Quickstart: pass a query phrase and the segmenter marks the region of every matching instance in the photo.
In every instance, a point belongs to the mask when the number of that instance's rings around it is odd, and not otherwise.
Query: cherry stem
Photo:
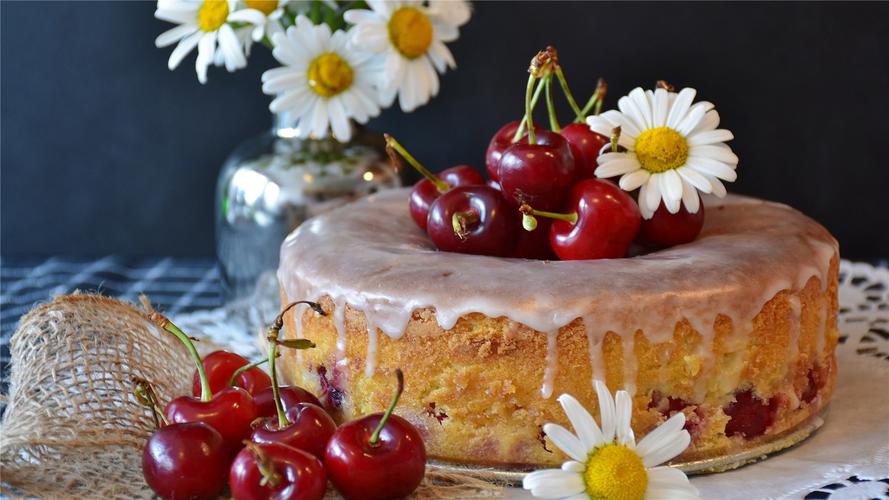
[[[561,129],[557,118],[551,90],[552,73],[544,77],[546,96],[546,101],[551,130],[558,133]]]
[[[299,304],[305,304],[310,306],[313,310],[321,315],[326,315],[319,303],[304,300],[292,302],[283,308],[276,317],[272,324],[269,328],[267,337],[268,345],[268,359],[270,375],[274,400],[280,429],[291,425],[286,415],[280,395],[280,390],[277,377],[276,363],[279,331],[283,328],[283,317],[292,308]],[[300,322],[300,317],[295,319]]]
[[[479,215],[474,211],[459,211],[452,214],[452,227],[455,233],[461,240],[465,240],[467,238],[470,231],[469,226],[478,223],[480,219]]]
[[[622,127],[618,126],[613,129],[610,141],[611,145],[611,152],[615,153],[619,152],[619,140],[621,133],[621,128]]]
[[[577,212],[567,213],[560,213],[537,210],[526,204],[522,204],[519,210],[524,216],[537,216],[566,221],[573,225],[577,223],[578,217]],[[523,226],[526,224],[523,220]]]
[[[513,143],[517,142],[524,134],[526,129],[527,119],[527,114],[523,116],[522,120],[513,137],[511,141]],[[531,105],[532,109],[536,107],[538,100],[544,89],[544,81],[538,81],[531,101]]]
[[[380,421],[378,425],[367,442],[372,446],[377,446],[379,441],[379,436],[388,420],[393,412],[404,389],[404,378],[403,373],[399,367],[395,370],[397,381],[397,388],[389,406]]]
[[[228,383],[229,388],[230,387],[234,386],[239,376],[250,369],[255,368],[269,361],[265,358],[248,364],[241,367],[236,370],[232,375]]]
[[[525,101],[525,120],[524,122],[527,126],[528,138],[529,144],[536,144],[536,139],[534,129],[532,113],[533,111],[533,106],[531,105],[531,101],[535,83],[537,76],[533,73],[531,73],[527,83]]]
[[[275,470],[273,461],[257,444],[246,439],[243,444],[252,454],[257,467],[262,476],[259,485],[265,487],[275,488],[280,484],[281,476]]]
[[[212,397],[209,381],[201,357],[193,343],[191,338],[183,332],[165,316],[153,310],[147,318],[160,328],[176,336],[185,346],[195,363],[201,384],[201,401],[209,401]]]
[[[562,69],[560,65],[555,65],[555,74],[570,106],[576,115],[576,121],[582,122],[585,117],[583,110],[578,105],[571,91],[570,90]]]
[[[170,425],[164,414],[158,409],[160,407],[157,396],[150,382],[144,378],[138,377],[133,377],[134,386],[133,393],[139,403],[150,408],[152,413],[152,418],[156,428],[161,428],[161,420],[164,425]]]
[[[600,114],[601,110],[607,90],[607,83],[603,78],[599,78],[596,89],[582,110],[582,113],[585,117],[595,106],[594,114],[596,115]]]
[[[435,185],[439,192],[443,193],[448,191],[450,187],[447,183],[435,175],[425,167],[398,142],[395,138],[388,134],[384,134],[387,151],[394,164],[398,164],[397,159],[392,151],[396,151],[414,168],[427,179]]]

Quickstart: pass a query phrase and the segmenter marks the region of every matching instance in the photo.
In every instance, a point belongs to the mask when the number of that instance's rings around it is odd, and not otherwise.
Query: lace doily
[[[839,371],[837,386],[826,423],[817,433],[799,445],[764,461],[729,472],[693,477],[692,483],[700,489],[703,498],[736,499],[792,498],[827,499],[889,498],[889,269],[842,260],[840,268],[838,324],[841,336],[837,352]],[[188,331],[201,333],[215,342],[251,358],[261,356],[255,334],[276,315],[279,305],[277,281],[272,273],[262,277],[253,296],[218,309],[197,312],[177,317],[176,321]],[[507,496],[514,498],[528,498],[527,494],[516,489]]]

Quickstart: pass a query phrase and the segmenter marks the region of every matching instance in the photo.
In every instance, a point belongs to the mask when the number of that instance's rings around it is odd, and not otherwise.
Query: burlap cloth
[[[144,318],[145,311],[114,299],[94,295],[76,294],[59,297],[34,309],[24,316],[10,342],[11,356],[10,388],[0,431],[0,492],[10,496],[34,496],[48,498],[98,498],[113,499],[152,498],[152,492],[145,484],[141,469],[142,447],[155,426],[150,413],[132,394],[134,376],[148,379],[153,385],[163,405],[175,396],[190,393],[193,365],[185,350],[174,337],[159,330]],[[503,490],[498,486],[467,477],[430,473],[414,496],[420,498],[453,497],[466,498],[501,495]]]

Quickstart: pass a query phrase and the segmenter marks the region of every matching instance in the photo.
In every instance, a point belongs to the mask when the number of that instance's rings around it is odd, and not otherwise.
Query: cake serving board
[[[670,465],[690,475],[715,473],[731,470],[751,463],[758,462],[804,441],[823,425],[829,409],[829,405],[818,414],[811,417],[794,428],[778,436],[772,440],[733,454],[695,460],[671,462]],[[505,468],[451,463],[442,461],[430,460],[427,465],[430,469],[448,473],[461,474],[483,480],[520,486],[525,475],[535,469]]]

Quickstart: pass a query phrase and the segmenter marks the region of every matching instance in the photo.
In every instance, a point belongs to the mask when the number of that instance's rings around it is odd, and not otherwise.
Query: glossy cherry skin
[[[612,183],[597,179],[584,179],[575,184],[562,211],[566,213],[575,212],[579,216],[576,224],[561,220],[553,220],[550,232],[550,243],[553,250],[561,260],[580,260],[624,257],[637,234],[640,226],[641,216],[635,201],[624,191]]]
[[[309,403],[323,407],[318,398],[308,391],[302,388],[295,386],[284,386],[279,388],[281,398],[284,409],[286,411],[294,407],[299,403]],[[275,406],[273,390],[270,387],[253,396],[259,417],[269,417],[276,416],[277,412]]]
[[[498,256],[507,256],[512,249],[521,228],[518,212],[507,202],[499,191],[487,185],[457,187],[443,195],[434,202],[430,210],[427,226],[427,232],[435,245],[441,251]],[[470,213],[477,218],[476,222],[467,224],[467,233],[461,238],[456,232],[452,223],[452,216],[458,212]]]
[[[378,413],[343,424],[332,437],[326,449],[325,464],[329,478],[340,493],[348,500],[367,500],[397,498],[405,497],[415,490],[423,479],[426,461],[426,451],[418,431],[405,419],[393,414],[386,423],[375,446],[368,443],[383,414]]]
[[[157,495],[165,499],[204,499],[217,498],[225,486],[231,456],[220,433],[210,426],[200,422],[192,422],[168,425],[157,430],[148,439],[143,450],[142,464],[143,474],[146,482]]]
[[[508,257],[517,258],[544,260],[555,260],[556,256],[551,247],[550,242],[550,228],[553,221],[539,216],[537,228],[533,231],[527,231],[521,228],[518,231],[518,238],[514,248]]]
[[[588,125],[579,123],[572,123],[561,129],[560,134],[565,138],[569,145],[575,160],[576,174],[578,179],[595,177],[594,173],[598,165],[597,160],[600,151],[604,145],[610,142],[609,138],[592,131]]]
[[[642,219],[638,241],[645,246],[659,248],[665,248],[691,242],[699,235],[704,223],[705,212],[702,202],[696,214],[690,214],[682,203],[679,210],[676,214],[671,214],[662,203],[654,213],[651,219]]]
[[[242,442],[249,437],[252,431],[252,422],[258,417],[255,403],[252,396],[245,390],[239,387],[231,387],[214,394],[211,400],[205,402],[193,397],[183,396],[172,400],[165,409],[165,415],[170,423],[203,422],[210,425],[220,433],[230,452],[229,458],[242,447]]]
[[[516,120],[508,123],[498,130],[491,140],[486,151],[485,163],[487,172],[491,180],[497,182],[499,178],[498,175],[499,163],[503,153],[508,147],[512,145],[515,134],[521,123],[521,120]],[[535,123],[535,133],[541,130]]]
[[[229,473],[229,485],[234,500],[317,500],[324,497],[327,487],[327,479],[323,465],[317,458],[301,450],[278,443],[257,445],[264,456],[271,462],[278,479],[276,484],[267,483],[262,486],[263,475],[259,469],[254,452],[246,448],[240,451],[232,463]]]
[[[551,211],[560,208],[575,178],[575,161],[567,141],[559,133],[543,130],[536,134],[536,144],[529,144],[526,136],[506,149],[501,157],[498,173],[498,178],[505,197],[514,201],[516,205],[526,203],[539,210]]]
[[[210,383],[211,392],[215,393],[227,387],[234,372],[240,368],[250,363],[247,359],[237,354],[226,351],[215,351],[204,357],[202,361]],[[258,366],[241,373],[235,381],[235,385],[243,388],[251,394],[255,394],[271,386],[271,380],[268,374]],[[201,394],[201,383],[196,369],[193,375],[192,395],[198,398]]]
[[[257,443],[282,443],[307,452],[323,460],[326,446],[337,427],[334,421],[324,409],[317,405],[309,403],[299,403],[285,412],[291,424],[283,428],[279,428],[277,416],[265,419],[252,431],[251,440]]]
[[[430,180],[423,179],[416,183],[411,191],[409,201],[410,214],[414,221],[421,229],[425,230],[430,206],[442,194]],[[469,185],[480,185],[485,184],[485,179],[479,171],[469,165],[460,165],[444,170],[437,176],[451,187],[450,188]]]

